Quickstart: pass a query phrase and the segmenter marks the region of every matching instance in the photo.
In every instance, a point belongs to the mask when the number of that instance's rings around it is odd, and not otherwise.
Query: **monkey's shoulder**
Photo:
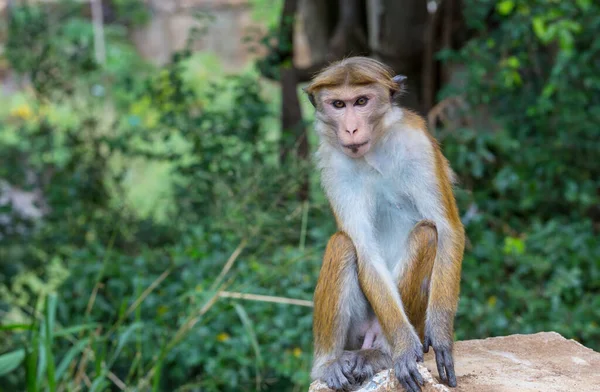
[[[426,128],[417,127],[411,122],[400,121],[392,127],[385,149],[389,159],[392,161],[408,161],[412,162],[429,161],[437,154],[439,149],[437,141],[430,135]]]
[[[421,116],[415,112],[409,109],[402,108],[401,111],[402,111],[401,122],[405,127],[415,129],[427,131],[427,127],[425,119]]]
[[[437,139],[428,130],[426,124],[425,119],[419,115],[409,110],[404,110],[402,118],[397,124],[394,134],[396,135],[397,144],[402,145],[408,156],[413,162],[414,166],[418,166],[419,163],[424,164],[418,169],[426,169],[441,170],[445,172],[448,180],[451,184],[455,184],[457,180],[456,176],[444,154]]]

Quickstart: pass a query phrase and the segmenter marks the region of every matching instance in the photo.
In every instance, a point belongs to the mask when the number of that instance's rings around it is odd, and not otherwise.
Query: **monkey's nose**
[[[359,129],[356,129],[352,130],[347,130],[345,131],[351,135],[354,135],[358,130]]]

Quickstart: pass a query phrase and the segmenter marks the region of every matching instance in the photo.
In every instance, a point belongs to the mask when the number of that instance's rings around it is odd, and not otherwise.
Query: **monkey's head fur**
[[[350,57],[334,63],[318,73],[304,90],[307,94],[310,101],[316,109],[317,131],[324,142],[330,143],[334,147],[339,149],[351,158],[359,158],[368,152],[378,139],[384,116],[395,104],[398,96],[402,94],[406,77],[402,75],[395,76],[391,68],[376,60],[365,57]]]

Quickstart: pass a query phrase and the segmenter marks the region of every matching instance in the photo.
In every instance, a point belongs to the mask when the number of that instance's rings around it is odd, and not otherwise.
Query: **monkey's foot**
[[[340,357],[326,365],[324,370],[320,378],[325,382],[330,389],[337,391],[349,391],[357,382],[354,376],[353,372],[357,364],[358,357],[354,351],[344,351]]]
[[[356,363],[352,373],[352,375],[357,384],[361,384],[365,381],[372,378],[377,373],[385,369],[389,369],[393,364],[391,356],[377,349],[363,349],[356,352]]]

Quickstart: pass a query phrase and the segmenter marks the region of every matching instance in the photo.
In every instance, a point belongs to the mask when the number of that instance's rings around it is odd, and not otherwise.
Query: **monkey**
[[[453,359],[454,318],[457,311],[465,236],[453,191],[455,175],[436,140],[428,131],[423,117],[400,106],[398,97],[403,91],[405,76],[397,75],[387,65],[368,57],[350,57],[331,64],[316,75],[304,90],[315,109],[315,128],[319,141],[316,158],[322,185],[334,215],[339,231],[328,240],[314,294],[314,314],[313,323],[314,353],[311,378],[323,380],[333,390],[352,390],[381,370],[393,368],[400,384],[409,392],[421,391],[424,381],[416,366],[432,346],[440,379],[453,388],[457,384]]]

